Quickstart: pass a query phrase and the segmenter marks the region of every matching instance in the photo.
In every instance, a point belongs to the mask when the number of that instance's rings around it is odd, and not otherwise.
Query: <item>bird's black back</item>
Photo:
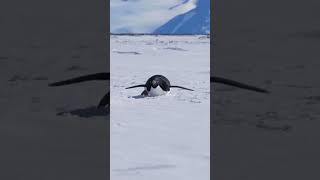
[[[145,85],[147,89],[147,91],[150,91],[151,90],[152,82],[153,81],[155,80],[161,88],[165,91],[170,91],[170,82],[167,78],[162,75],[155,75],[151,77],[147,80],[147,81]]]

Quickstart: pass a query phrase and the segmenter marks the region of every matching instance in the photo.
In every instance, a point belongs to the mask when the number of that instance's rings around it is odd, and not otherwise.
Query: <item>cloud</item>
[[[112,33],[151,33],[155,29],[168,21],[175,16],[186,12],[196,7],[197,0],[110,0],[111,16],[111,25],[110,23]]]

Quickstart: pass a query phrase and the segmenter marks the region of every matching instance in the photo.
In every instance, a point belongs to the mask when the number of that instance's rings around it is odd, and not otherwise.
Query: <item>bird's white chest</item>
[[[165,91],[161,89],[162,88],[158,86],[155,88],[151,87],[150,91],[148,92],[148,96],[157,96],[164,95],[168,93],[168,91]]]

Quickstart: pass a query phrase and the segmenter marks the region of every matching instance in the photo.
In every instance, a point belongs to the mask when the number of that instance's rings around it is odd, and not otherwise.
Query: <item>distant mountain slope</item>
[[[158,1],[154,0],[110,0],[110,31],[113,33],[151,33],[157,28],[170,20],[180,14],[185,13],[195,8],[197,4],[197,0],[162,0]]]
[[[158,28],[153,32],[156,34],[209,34],[210,32],[210,0],[199,0],[197,3],[197,7],[183,14],[181,14],[175,17],[163,25]]]

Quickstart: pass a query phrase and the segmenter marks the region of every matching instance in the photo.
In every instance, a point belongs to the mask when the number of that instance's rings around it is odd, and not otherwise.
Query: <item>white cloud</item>
[[[111,16],[111,32],[116,33],[126,32],[135,33],[149,33],[169,20],[179,14],[184,13],[194,8],[197,0],[110,0]],[[180,5],[176,7],[171,9],[170,8],[175,6]]]

